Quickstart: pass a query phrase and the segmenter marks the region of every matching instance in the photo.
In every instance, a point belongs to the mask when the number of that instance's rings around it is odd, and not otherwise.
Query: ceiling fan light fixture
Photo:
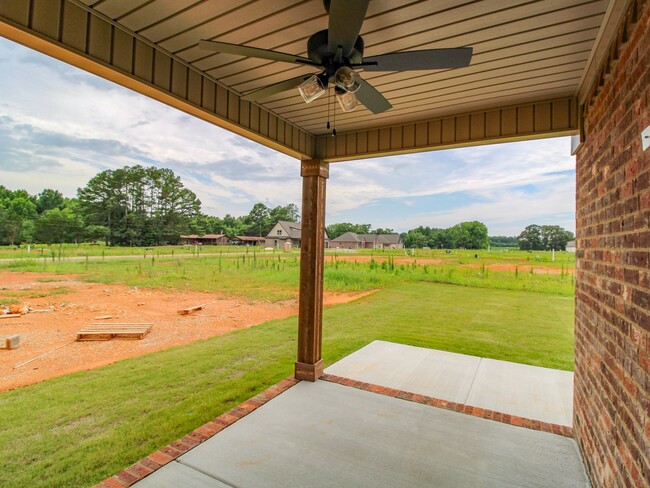
[[[336,70],[334,78],[336,85],[341,88],[347,92],[352,93],[356,92],[360,87],[359,76],[356,72],[349,67],[343,66]]]
[[[335,91],[337,100],[343,112],[350,112],[354,110],[360,103],[354,93],[343,90],[337,88]]]
[[[321,96],[326,92],[326,90],[321,81],[317,75],[313,75],[297,87],[302,97],[306,103],[309,103]]]

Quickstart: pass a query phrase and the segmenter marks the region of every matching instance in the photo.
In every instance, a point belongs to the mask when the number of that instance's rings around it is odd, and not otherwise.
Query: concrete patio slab
[[[165,468],[154,472],[136,484],[140,488],[176,488],[181,487],[204,488],[232,488],[232,486],[224,483],[210,476],[201,473],[201,472],[177,462],[173,462],[163,467]]]
[[[467,404],[551,423],[571,426],[573,413],[573,372],[557,370],[483,358],[480,363],[474,384],[467,399]]]
[[[140,488],[158,486],[191,486],[188,482],[173,484],[183,469],[190,469],[210,478],[231,487],[339,487],[344,486],[367,487],[522,487],[589,487],[574,441],[564,437],[486,420],[331,383],[320,381],[315,383],[300,383],[166,466],[136,485]]]
[[[465,403],[476,374],[481,358],[472,356],[429,349],[382,341],[375,341],[325,369],[326,373],[401,390],[418,393],[459,403]]]
[[[410,346],[382,341],[374,341],[363,348],[344,358],[326,369],[326,373],[450,401],[479,407],[549,423],[572,426],[573,404],[573,373],[569,372]]]

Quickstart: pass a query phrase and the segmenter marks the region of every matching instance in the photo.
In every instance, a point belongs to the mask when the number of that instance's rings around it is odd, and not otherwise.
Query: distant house
[[[222,234],[206,234],[201,236],[192,234],[190,235],[181,235],[180,237],[184,244],[195,245],[226,245],[230,244],[230,240],[226,235]]]
[[[301,223],[285,221],[278,221],[273,227],[266,237],[265,242],[266,247],[280,248],[284,247],[285,242],[290,242],[293,247],[300,247],[301,241]],[[326,233],[325,236],[325,247],[329,247],[329,239]]]
[[[331,240],[330,245],[331,248],[366,249],[402,249],[404,246],[400,234],[359,234],[351,232],[347,232],[335,239]]]
[[[251,246],[261,246],[265,244],[265,237],[249,236],[236,236],[231,239],[232,244],[236,245]]]
[[[576,241],[574,240],[572,240],[567,242],[566,249],[567,252],[571,252],[575,253],[576,251]]]

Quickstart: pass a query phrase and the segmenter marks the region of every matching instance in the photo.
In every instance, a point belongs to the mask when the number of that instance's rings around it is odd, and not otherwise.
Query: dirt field
[[[256,302],[209,293],[185,291],[167,291],[80,282],[74,276],[54,275],[0,271],[0,298],[15,297],[21,306],[26,304],[33,310],[50,310],[46,312],[31,312],[16,318],[0,318],[0,337],[20,334],[20,347],[12,350],[0,349],[0,391],[27,385],[72,372],[91,369],[123,359],[226,333],[272,320],[298,314],[297,299],[276,303]],[[152,323],[153,327],[145,339],[76,342],[76,333],[87,325],[99,321],[94,318],[108,315],[112,317],[101,322]],[[347,302],[366,294],[325,294],[325,305]],[[203,309],[190,315],[178,315],[179,309],[205,304]]]

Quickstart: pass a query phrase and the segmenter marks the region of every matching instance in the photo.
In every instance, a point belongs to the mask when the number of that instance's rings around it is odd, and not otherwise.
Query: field
[[[73,373],[0,394],[0,416],[7,420],[0,435],[0,486],[86,486],[98,482],[211,419],[292,373],[295,356],[297,322],[294,315],[278,320],[127,359],[95,369]],[[323,354],[327,365],[377,339],[568,370],[573,366],[573,255],[558,252],[554,263],[550,253],[421,251],[412,256],[401,252],[340,252],[328,252],[325,277],[327,293],[374,292],[348,303],[328,307],[324,314]],[[66,256],[43,259],[18,259],[0,264],[7,271],[37,273],[58,292],[29,300],[61,300],[73,287],[56,283],[61,277],[73,275],[75,280],[90,286],[119,287],[172,294],[207,293],[255,306],[278,305],[297,297],[299,254],[252,252],[241,248],[228,252],[166,257],[164,252],[139,250],[128,259],[102,259],[102,253],[79,257],[80,261],[65,261]],[[14,290],[0,290],[0,299],[6,303],[23,301],[27,298]],[[0,351],[0,363],[10,351]]]

